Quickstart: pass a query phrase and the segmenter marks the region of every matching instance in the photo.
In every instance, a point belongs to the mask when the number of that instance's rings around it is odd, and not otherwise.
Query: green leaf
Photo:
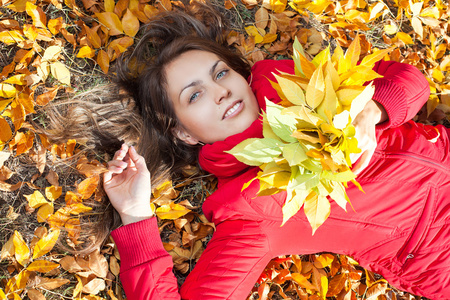
[[[225,151],[235,156],[238,160],[248,165],[254,166],[258,166],[264,163],[268,163],[272,161],[275,157],[279,156],[282,152],[279,145],[280,142],[278,140],[267,138],[262,139],[256,138],[250,138],[242,142],[229,151]]]
[[[273,103],[266,98],[267,115],[267,119],[274,133],[283,140],[287,142],[296,142],[296,139],[291,136],[291,135],[296,128],[296,120],[294,117],[287,115],[282,115],[281,112],[284,108],[281,106]]]
[[[304,50],[301,44],[298,40],[296,36],[293,45],[293,58],[295,66],[295,73],[297,76],[301,76],[305,77],[304,73],[303,73],[300,60],[300,56],[304,56]]]
[[[305,160],[309,158],[306,154],[306,153],[303,147],[298,142],[296,143],[288,144],[284,146],[283,145],[282,152],[285,159],[286,159],[290,166],[298,165]]]

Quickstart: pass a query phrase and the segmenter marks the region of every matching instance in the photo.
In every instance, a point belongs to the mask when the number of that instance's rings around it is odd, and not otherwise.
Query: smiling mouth
[[[242,104],[243,101],[241,100],[237,102],[229,108],[228,108],[223,117],[223,119],[225,119],[236,114],[241,108]]]

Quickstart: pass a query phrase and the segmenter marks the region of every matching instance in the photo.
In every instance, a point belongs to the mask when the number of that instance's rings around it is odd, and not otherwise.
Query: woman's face
[[[181,55],[165,67],[167,82],[167,91],[169,98],[172,102],[175,112],[180,124],[175,133],[180,139],[190,144],[195,144],[199,142],[210,143],[221,141],[230,136],[244,131],[259,117],[259,107],[255,97],[245,78],[233,70],[215,54],[209,52],[197,50],[191,50]]]

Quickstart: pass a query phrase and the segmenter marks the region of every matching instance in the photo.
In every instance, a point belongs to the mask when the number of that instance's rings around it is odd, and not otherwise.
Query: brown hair
[[[152,177],[152,185],[155,187],[164,180],[177,174],[184,167],[190,164],[197,164],[199,146],[191,146],[175,137],[173,130],[179,124],[166,91],[167,82],[165,71],[167,65],[182,54],[192,50],[199,50],[214,53],[230,67],[246,78],[250,75],[250,65],[241,55],[233,51],[226,43],[227,23],[223,16],[207,4],[195,3],[189,6],[158,15],[143,27],[144,32],[138,44],[120,57],[115,65],[116,78],[113,84],[97,88],[65,103],[66,108],[64,113],[60,113],[57,105],[49,109],[51,130],[46,130],[51,140],[59,142],[72,138],[79,140],[85,140],[88,147],[111,154],[120,147],[121,142],[137,144],[138,152],[145,158]],[[103,218],[96,221],[102,224],[96,227],[94,233],[97,238],[88,248],[97,247],[109,233],[113,229],[117,227],[118,214],[108,205],[105,213],[97,214]],[[93,234],[83,229],[86,236]]]

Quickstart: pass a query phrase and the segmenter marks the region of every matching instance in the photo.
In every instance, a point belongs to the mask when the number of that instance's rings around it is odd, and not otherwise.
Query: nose
[[[227,98],[231,95],[231,93],[230,89],[223,85],[216,83],[215,84],[215,89],[214,93],[215,101],[219,105],[222,101],[223,100]]]

